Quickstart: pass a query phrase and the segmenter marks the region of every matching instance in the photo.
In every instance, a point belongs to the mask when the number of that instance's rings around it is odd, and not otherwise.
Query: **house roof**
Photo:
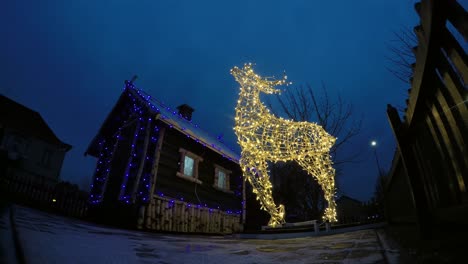
[[[70,150],[72,146],[61,141],[54,133],[39,113],[16,102],[0,94],[0,126],[13,129],[26,136],[30,136],[44,141],[50,144],[65,148],[66,152]]]
[[[153,114],[157,115],[157,118],[168,125],[172,128],[177,130],[206,147],[220,154],[224,157],[237,163],[239,162],[240,156],[234,149],[229,147],[221,140],[201,128],[191,120],[190,121],[181,116],[175,108],[171,108],[142,90],[136,88],[132,83],[127,82],[127,87],[124,92],[130,92],[134,98],[140,99],[140,103],[147,106]],[[85,154],[91,154],[93,145],[95,145],[97,137],[95,137],[88,148],[87,152]],[[118,102],[112,111],[116,109],[122,99],[122,95]],[[104,128],[105,124],[103,124],[98,135],[101,133]],[[109,116],[108,117],[104,123],[108,122]]]

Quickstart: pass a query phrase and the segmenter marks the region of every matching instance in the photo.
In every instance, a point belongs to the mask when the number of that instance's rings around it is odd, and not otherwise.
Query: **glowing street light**
[[[379,172],[379,176],[382,176],[382,172],[379,161],[376,150],[377,150],[377,142],[376,140],[372,140],[370,143],[371,147],[374,149],[374,153],[377,164],[378,172]]]

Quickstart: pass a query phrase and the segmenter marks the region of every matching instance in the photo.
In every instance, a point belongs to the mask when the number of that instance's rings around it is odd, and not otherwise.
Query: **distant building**
[[[0,94],[0,142],[1,164],[1,177],[6,177],[41,183],[54,183],[58,182],[63,161],[66,153],[71,149],[71,145],[65,143],[58,139],[39,113],[24,106]]]
[[[193,108],[185,104],[174,110],[134,87],[133,83],[127,81],[126,86],[120,97],[85,153],[98,158],[90,194],[90,211],[97,219],[112,223],[154,230],[184,232],[227,233],[241,229],[244,220],[244,192],[242,172],[238,163],[239,155],[225,145],[220,137],[214,137],[200,128],[192,120]]]
[[[337,215],[338,223],[341,224],[352,223],[366,221],[368,216],[366,208],[362,202],[347,196],[343,195],[336,200],[337,208]]]

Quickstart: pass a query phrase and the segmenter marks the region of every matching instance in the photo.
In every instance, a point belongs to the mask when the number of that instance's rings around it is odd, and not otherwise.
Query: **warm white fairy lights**
[[[267,162],[290,161],[295,161],[300,165],[311,175],[316,178],[323,190],[328,206],[325,210],[323,219],[332,222],[336,222],[335,186],[334,176],[335,172],[328,152],[337,139],[330,135],[320,126],[314,123],[304,122],[297,122],[277,117],[270,113],[268,108],[260,101],[260,92],[268,94],[281,93],[273,87],[287,84],[285,75],[281,80],[273,80],[269,78],[263,78],[254,73],[251,62],[242,68],[235,67],[231,69],[231,73],[240,85],[239,99],[237,103],[234,129],[242,150],[240,162],[245,178],[250,182],[263,210],[267,211],[271,217],[268,225],[273,227],[284,223],[284,205],[276,206],[272,196],[272,185],[269,179]]]

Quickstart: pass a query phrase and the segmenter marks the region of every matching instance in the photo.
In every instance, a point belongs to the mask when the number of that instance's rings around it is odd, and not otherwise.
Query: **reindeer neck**
[[[257,113],[264,112],[266,108],[263,104],[260,99],[259,93],[257,92],[252,92],[247,96],[243,96],[246,95],[242,93],[247,93],[249,92],[243,89],[242,88],[241,93],[242,94],[240,97],[237,105],[242,107],[243,108],[248,107],[249,112]]]

